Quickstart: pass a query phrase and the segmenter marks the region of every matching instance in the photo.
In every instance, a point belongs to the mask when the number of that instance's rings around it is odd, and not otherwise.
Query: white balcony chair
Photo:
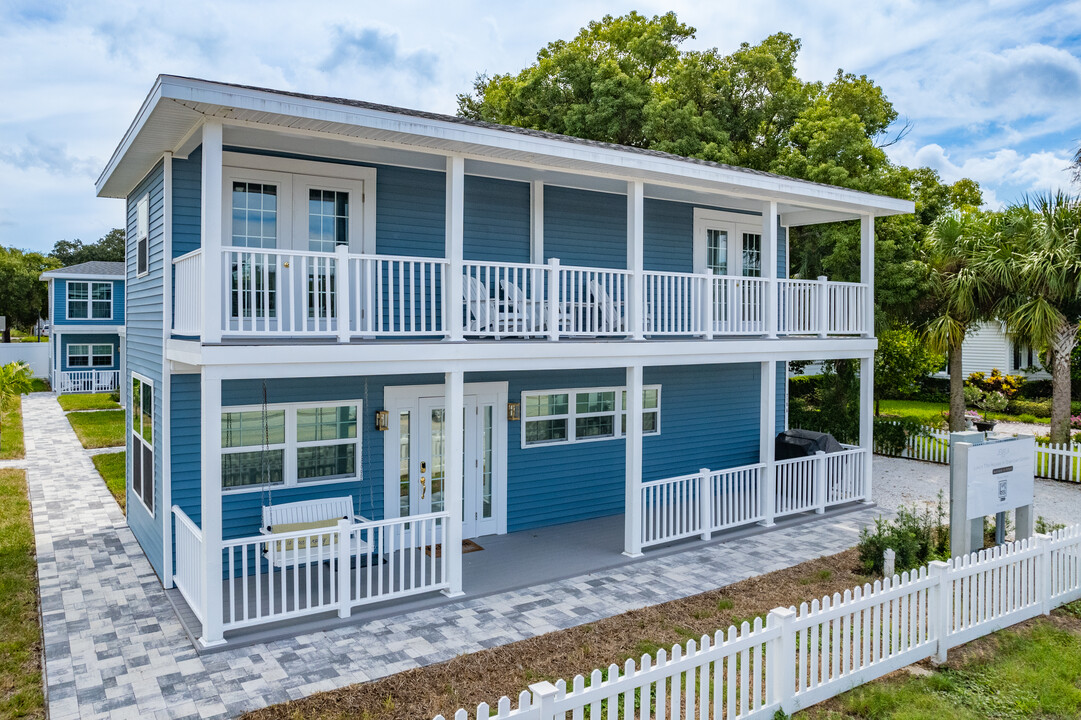
[[[462,292],[467,314],[465,326],[466,332],[476,333],[481,332],[494,332],[499,317],[498,302],[490,296],[488,288],[480,279],[464,274],[463,279]]]
[[[544,300],[529,298],[523,290],[512,280],[501,279],[500,284],[510,322],[517,323],[521,320],[525,322],[524,332],[543,332],[547,329],[548,303]],[[557,308],[557,312],[562,319],[561,308]]]

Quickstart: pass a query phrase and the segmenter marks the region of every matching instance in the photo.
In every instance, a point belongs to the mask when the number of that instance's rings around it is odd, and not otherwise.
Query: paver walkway
[[[24,406],[28,477],[37,542],[44,622],[48,704],[52,720],[72,718],[229,717],[260,707],[450,659],[455,656],[595,620],[635,608],[691,595],[850,547],[877,511],[869,509],[727,543],[722,543],[606,571],[394,617],[201,656],[187,640],[154,573],[51,393],[28,396]]]

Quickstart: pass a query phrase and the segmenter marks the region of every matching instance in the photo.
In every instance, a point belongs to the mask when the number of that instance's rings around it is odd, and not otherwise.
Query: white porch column
[[[642,407],[643,383],[643,367],[639,365],[626,367],[627,417],[626,444],[625,515],[625,549],[623,554],[632,557],[642,556],[641,542],[642,532],[642,502],[641,498],[643,442]]]
[[[220,343],[222,334],[222,308],[227,289],[224,285],[222,267],[222,210],[223,184],[222,154],[223,128],[220,120],[208,119],[202,129],[201,222],[201,235],[203,255],[203,321],[202,342],[207,343]],[[171,265],[171,258],[167,258],[167,265]]]
[[[864,474],[865,484],[864,502],[872,502],[873,435],[873,428],[874,398],[873,394],[874,374],[873,355],[860,359],[860,402],[859,407],[860,419],[859,446],[866,450]]]
[[[535,179],[531,184],[530,232],[531,264],[545,264],[544,245],[544,182]]]
[[[201,431],[201,513],[200,526],[203,537],[203,556],[204,578],[201,601],[204,619],[202,634],[198,641],[205,647],[210,647],[224,643],[223,635],[222,578],[222,500],[221,477],[221,433],[222,377],[220,371],[212,367],[203,367],[200,381],[202,426]]]
[[[448,262],[448,276],[444,284],[446,291],[444,299],[444,331],[450,341],[463,341],[463,293],[464,211],[464,158],[460,156],[448,156],[446,160],[446,225],[445,256]]]
[[[626,316],[632,338],[636,340],[644,339],[644,234],[643,230],[644,212],[644,183],[640,181],[628,181],[627,186],[627,268],[631,271],[627,293],[627,309]]]
[[[462,560],[464,474],[463,460],[464,438],[464,371],[456,370],[445,373],[445,400],[446,486],[445,507],[449,513],[448,526],[444,533],[444,552],[448,553],[449,588],[443,592],[450,597],[463,595]]]
[[[861,265],[860,282],[868,285],[863,312],[865,325],[863,335],[869,337],[874,336],[874,322],[875,318],[874,289],[875,248],[874,243],[874,216],[870,214],[861,215],[860,227],[861,247]]]
[[[760,522],[764,526],[774,526],[775,500],[775,447],[776,425],[776,375],[777,361],[771,360],[760,362],[761,387],[760,392],[761,399],[760,412],[760,461],[764,466],[763,491],[761,495],[764,506],[763,511],[764,519]]]
[[[777,315],[777,302],[778,286],[777,282],[778,236],[778,225],[777,202],[772,200],[763,203],[762,216],[763,225],[761,251],[762,277],[767,281],[764,306],[766,333],[769,338],[777,337],[778,320]]]

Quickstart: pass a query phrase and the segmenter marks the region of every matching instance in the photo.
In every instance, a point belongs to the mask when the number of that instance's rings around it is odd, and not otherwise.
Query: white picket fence
[[[795,607],[773,609],[763,624],[761,617],[674,648],[617,665],[566,681],[536,683],[518,695],[516,708],[505,695],[493,709],[484,702],[471,714],[463,708],[455,712],[454,719],[542,720],[638,718],[723,720],[770,718],[779,710],[793,713],[925,658],[945,660],[948,649],[1081,598],[1081,524],[1062,530],[927,566]]]
[[[1036,441],[1035,475],[1039,477],[1074,482],[1081,482],[1081,445],[1072,443],[1060,444]],[[921,460],[936,463],[949,464],[949,432],[924,425],[923,434],[908,437],[904,448],[897,457]],[[876,445],[875,451],[880,454],[895,455],[880,445]]]

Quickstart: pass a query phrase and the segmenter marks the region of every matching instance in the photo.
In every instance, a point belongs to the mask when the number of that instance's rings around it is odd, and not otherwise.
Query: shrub
[[[821,383],[821,375],[801,375],[789,378],[789,398],[811,398]]]
[[[948,527],[944,524],[945,513],[943,495],[940,490],[936,509],[933,515],[930,509],[920,513],[914,508],[903,507],[898,510],[896,519],[892,521],[878,517],[873,531],[866,527],[861,530],[858,551],[861,565],[866,572],[878,574],[883,573],[883,554],[886,549],[893,549],[895,553],[895,571],[899,573],[919,567],[932,560],[949,558],[949,538]]]
[[[874,420],[874,439],[876,452],[888,455],[900,455],[907,445],[909,438],[925,435],[927,431],[920,421],[911,417],[903,417],[892,419],[877,417]]]
[[[1054,523],[1047,520],[1042,515],[1037,517],[1034,526],[1035,532],[1039,534],[1046,534],[1065,528],[1065,525],[1061,523]]]
[[[964,402],[966,407],[975,407],[984,396],[984,392],[974,385],[966,385],[963,389]]]
[[[1029,415],[1041,418],[1046,418],[1050,417],[1051,411],[1051,400],[1038,400],[1040,401],[1013,399],[1008,402],[1007,409],[1011,414],[1018,415]]]
[[[982,392],[1000,392],[1008,399],[1017,394],[1026,382],[1024,377],[1016,375],[1003,375],[997,368],[992,370],[989,376],[981,372],[971,373],[965,384],[979,388]]]
[[[949,403],[949,379],[940,377],[927,376],[920,379],[918,383],[919,387],[913,399],[927,402],[940,403]]]
[[[999,391],[990,391],[983,394],[977,404],[980,409],[990,412],[1002,412],[1006,410],[1009,401],[1005,395]]]
[[[109,399],[113,402],[120,403],[120,390],[113,390],[109,395]]]

